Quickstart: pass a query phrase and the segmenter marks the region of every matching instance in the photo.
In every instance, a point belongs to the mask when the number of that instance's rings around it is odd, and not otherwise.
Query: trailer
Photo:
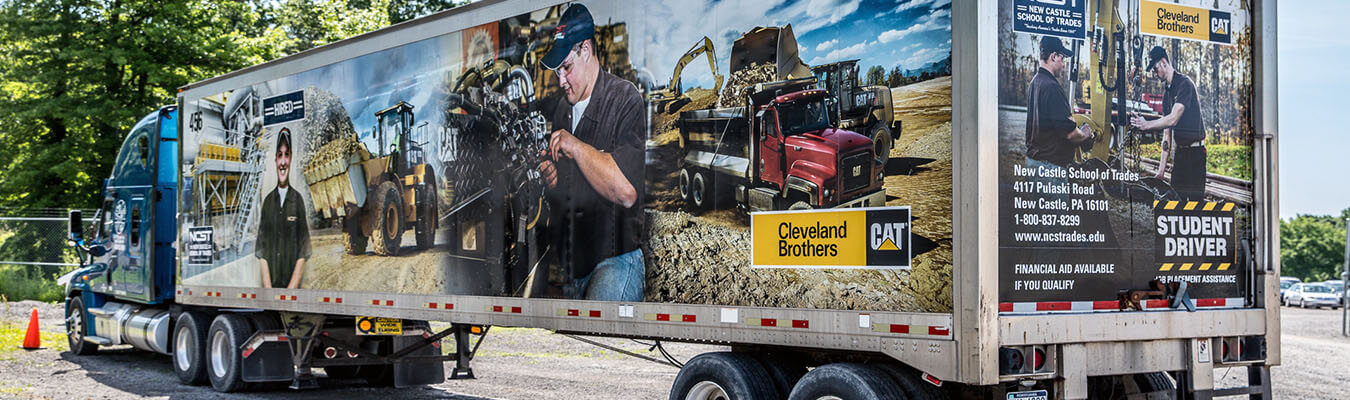
[[[541,328],[567,334],[723,344],[732,350],[699,355],[685,362],[671,389],[671,399],[1196,398],[1241,394],[1270,398],[1270,366],[1280,365],[1275,0],[1153,2],[935,1],[844,10],[828,15],[758,3],[696,11],[679,1],[563,1],[486,0],[180,87],[177,102],[152,112],[133,126],[121,147],[92,227],[72,210],[69,239],[81,253],[82,267],[60,279],[66,290],[67,333],[72,353],[91,356],[103,346],[126,345],[171,356],[180,381],[230,393],[257,382],[288,382],[292,389],[313,388],[327,377],[363,377],[374,385],[409,386],[472,378],[475,347],[494,326]],[[772,206],[743,215],[686,212],[680,205],[681,109],[652,115],[643,81],[666,81],[689,43],[705,36],[724,49],[736,34],[788,21],[802,34],[790,59],[909,67],[928,79],[893,88],[892,115],[907,131],[887,162],[865,176],[885,197],[864,207],[776,211]],[[1134,160],[1152,158],[1129,138],[1150,133],[1113,104],[1167,89],[1177,74],[1194,78],[1205,140],[1178,148],[1250,153],[1247,176],[1219,193],[1186,194],[1176,176],[1196,173],[1179,160],[1156,182]],[[390,190],[385,228],[392,238],[416,226],[418,241],[375,253],[343,244],[352,227],[333,218],[364,202],[360,175],[376,155],[407,158],[420,169],[383,183],[418,190]],[[1029,139],[1051,123],[1027,89],[1033,79],[1065,86],[1088,85],[1097,141],[1072,144],[1073,162],[1040,160]],[[709,132],[751,111],[718,109],[713,77],[684,73],[685,121]],[[1215,368],[1246,368],[1249,387],[1216,388]],[[398,145],[359,127],[384,126],[388,108],[399,110]],[[339,138],[358,151],[316,161],[323,146]],[[1143,58],[1153,45],[1170,55],[1166,65]],[[1061,74],[1066,55],[1091,75]],[[1063,89],[1064,109],[1078,100],[1083,90]],[[433,135],[410,137],[411,121]],[[742,172],[768,168],[747,158]],[[1143,81],[1124,79],[1134,63]]]

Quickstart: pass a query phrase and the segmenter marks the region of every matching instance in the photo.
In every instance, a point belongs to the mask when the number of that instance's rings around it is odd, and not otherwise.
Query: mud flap
[[[394,386],[398,388],[436,384],[446,382],[445,376],[444,365],[443,361],[432,361],[397,363],[393,365]],[[418,336],[393,336],[393,349],[400,349],[415,345],[424,338]],[[439,356],[441,350],[439,346],[428,345],[412,352],[410,356]]]
[[[241,358],[241,379],[246,382],[260,382],[291,381],[294,373],[289,346],[284,342],[266,342],[254,349],[247,357]],[[263,331],[256,331],[255,336],[263,334]]]

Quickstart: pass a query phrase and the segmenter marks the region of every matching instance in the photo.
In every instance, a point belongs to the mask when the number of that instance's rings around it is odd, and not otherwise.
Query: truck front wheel
[[[206,381],[206,373],[204,348],[209,326],[209,317],[202,313],[187,311],[180,314],[175,324],[173,339],[173,366],[176,374],[182,383],[190,385],[199,385]]]
[[[419,192],[421,204],[417,204],[417,217],[415,234],[416,245],[418,249],[426,249],[431,248],[434,244],[434,240],[438,215],[438,201],[430,183],[428,186]]]
[[[687,203],[690,201],[691,196],[692,174],[688,168],[681,168],[679,175],[678,188],[680,199]]]
[[[245,317],[237,314],[221,314],[215,318],[209,329],[206,354],[207,374],[212,386],[216,391],[225,393],[237,391],[246,385],[242,378],[241,347],[251,334],[250,323]]]
[[[399,253],[403,229],[402,222],[402,204],[398,189],[392,182],[384,182],[378,188],[373,199],[377,208],[374,238],[374,249],[377,254],[385,256],[395,256]]]
[[[83,340],[88,331],[88,322],[86,318],[87,314],[80,294],[76,293],[74,297],[71,297],[68,301],[66,320],[66,326],[68,342],[69,347],[72,353],[79,355],[89,355],[96,354],[98,349],[98,344]]]

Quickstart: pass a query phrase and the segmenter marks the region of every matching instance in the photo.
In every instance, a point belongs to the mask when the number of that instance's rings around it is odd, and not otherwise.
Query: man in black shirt
[[[559,102],[552,117],[553,128],[547,160],[539,167],[550,189],[549,198],[555,212],[550,228],[554,231],[563,271],[571,271],[563,293],[570,298],[617,301],[642,301],[645,288],[645,267],[641,244],[644,222],[643,200],[646,123],[645,103],[634,85],[602,70],[596,53],[592,17],[584,5],[574,4],[564,12],[556,29],[552,46],[542,59],[544,66],[557,73],[566,98]]]
[[[1204,126],[1195,85],[1190,78],[1176,71],[1162,46],[1154,46],[1149,53],[1149,68],[1156,78],[1164,80],[1167,84],[1163,102],[1164,117],[1150,121],[1135,115],[1131,119],[1132,126],[1141,130],[1153,130],[1164,129],[1161,155],[1156,177],[1161,179],[1166,171],[1171,148],[1175,146],[1176,159],[1171,181],[1173,187],[1185,201],[1203,201],[1205,197],[1206,163],[1207,153],[1204,144]]]
[[[1040,44],[1040,67],[1030,83],[1028,90],[1028,106],[1025,138],[1027,146],[1027,155],[1029,167],[1038,162],[1053,164],[1059,166],[1067,166],[1072,162],[1076,147],[1083,142],[1096,136],[1086,124],[1079,128],[1072,119],[1072,112],[1069,101],[1056,76],[1062,73],[1066,64],[1066,59],[1072,56],[1072,52],[1065,47],[1059,38],[1044,35]]]

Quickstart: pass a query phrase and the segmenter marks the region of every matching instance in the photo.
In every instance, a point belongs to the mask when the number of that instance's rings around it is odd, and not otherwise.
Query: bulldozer
[[[682,91],[681,78],[683,69],[691,62],[701,54],[706,55],[710,68],[715,80],[713,93],[720,93],[723,84],[724,78],[718,71],[716,64],[716,57],[713,42],[706,35],[699,41],[678,60],[667,87],[652,91],[648,95],[648,99],[655,107],[657,112],[671,112],[679,109],[692,100]]]
[[[417,249],[430,248],[434,243],[438,217],[438,202],[434,169],[425,162],[426,154],[421,144],[411,139],[415,122],[412,105],[400,102],[376,113],[377,123],[373,132],[378,145],[378,152],[373,154],[354,134],[340,137],[321,146],[303,168],[315,210],[323,219],[336,219],[343,232],[344,248],[348,254],[364,254],[369,240],[373,239],[374,252],[379,255],[394,256],[400,253],[403,231],[414,229]]]

